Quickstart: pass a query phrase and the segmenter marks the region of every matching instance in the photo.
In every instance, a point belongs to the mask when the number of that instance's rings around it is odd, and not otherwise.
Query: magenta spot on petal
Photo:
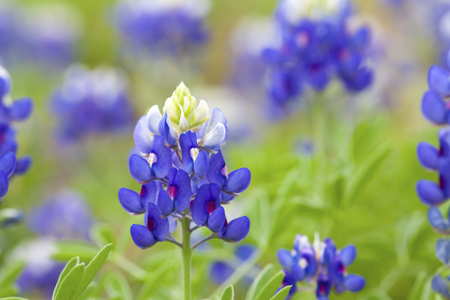
[[[140,198],[141,198],[145,195],[146,191],[145,187],[143,185],[141,188],[140,194]]]
[[[173,199],[175,197],[176,197],[178,190],[175,186],[169,186],[168,188],[168,192],[169,196]]]
[[[450,101],[447,101],[445,107],[448,111],[450,108]]]
[[[215,211],[216,207],[216,203],[213,201],[211,201],[207,203],[206,206],[207,210],[209,213],[210,214]]]
[[[341,274],[345,273],[346,269],[344,265],[342,264],[340,264],[338,268],[338,272]]]
[[[324,282],[319,282],[319,295],[326,295],[326,292],[327,288],[326,287],[326,283]]]
[[[155,227],[155,222],[153,220],[149,219],[148,220],[147,226],[150,231],[154,231],[153,230]]]
[[[226,177],[228,178],[228,172],[227,167],[225,164],[221,171],[221,174]]]

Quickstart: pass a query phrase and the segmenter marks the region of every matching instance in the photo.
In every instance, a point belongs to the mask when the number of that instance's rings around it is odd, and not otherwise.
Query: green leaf
[[[232,285],[231,285],[227,287],[224,291],[221,297],[221,300],[233,300],[234,298],[234,290]]]
[[[0,291],[0,297],[10,297],[14,296],[18,294],[18,291],[16,287],[13,283],[11,283],[1,286]]]
[[[52,256],[55,260],[68,261],[74,257],[78,256],[80,259],[80,261],[89,261],[93,259],[96,255],[98,251],[98,248],[90,243],[77,241],[78,242],[70,241],[62,241],[56,243],[57,247],[56,252]]]
[[[121,274],[117,273],[112,273],[114,274],[110,274],[105,280],[106,281],[105,285],[105,288],[109,294],[110,298],[115,298],[123,300],[131,300],[133,299],[131,290],[129,285],[125,277]]]
[[[17,262],[8,263],[2,266],[0,270],[0,286],[2,287],[10,283],[14,283],[20,274],[26,262],[22,261],[15,261]]]
[[[269,300],[285,300],[288,295],[290,290],[292,286],[287,286],[282,289],[275,295]]]
[[[265,286],[261,289],[255,298],[255,300],[269,300],[275,294],[277,290],[281,285],[282,282],[285,275],[283,271],[280,271],[267,282]]]
[[[276,271],[273,265],[267,265],[258,275],[255,279],[248,292],[246,298],[246,300],[253,300],[257,294],[266,284],[274,275]]]
[[[95,256],[86,268],[83,277],[80,282],[76,291],[71,299],[76,300],[90,284],[106,260],[108,256],[112,246],[112,244],[108,244]],[[71,298],[66,298],[67,300]]]
[[[52,299],[53,298],[54,299],[59,289],[61,284],[64,279],[69,273],[73,268],[79,264],[79,259],[78,257],[74,257],[68,262],[63,270],[60,275],[57,283],[54,290]]]
[[[91,299],[90,296],[94,293],[96,288],[96,284],[92,283],[86,289],[80,296],[77,300],[86,300]]]
[[[75,266],[72,269],[62,281],[61,285],[60,285],[55,297],[54,296],[54,300],[65,300],[72,299],[77,288],[82,278],[85,271],[85,267],[84,263]]]
[[[375,174],[382,166],[384,162],[388,159],[392,151],[391,147],[388,143],[384,143],[376,148],[373,152],[364,162],[361,166],[357,168],[355,173],[350,179],[346,188],[344,201],[344,205],[347,206],[352,203],[356,195],[360,195],[364,188],[369,184],[371,179]]]

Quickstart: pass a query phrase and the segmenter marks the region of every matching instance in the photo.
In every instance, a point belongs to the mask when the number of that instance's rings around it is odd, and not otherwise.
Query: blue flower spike
[[[130,229],[133,240],[139,248],[146,249],[160,242],[170,242],[183,249],[189,247],[193,250],[208,240],[219,239],[231,243],[239,243],[247,237],[250,229],[250,219],[245,215],[228,222],[223,204],[229,203],[237,196],[248,188],[251,178],[250,171],[246,168],[235,170],[229,174],[220,150],[224,146],[228,133],[228,122],[221,110],[214,108],[210,112],[207,103],[203,100],[197,101],[182,82],[166,101],[161,112],[156,104],[138,121],[133,134],[136,150],[129,158],[129,168],[131,176],[141,185],[140,193],[123,187],[119,191],[119,201],[125,211],[132,215],[145,214],[144,225],[134,224]],[[177,227],[177,222],[180,222],[183,232],[193,232],[202,227],[208,228],[212,234],[192,245],[190,240],[180,242],[172,235]]]
[[[280,249],[277,254],[278,259],[285,273],[285,282],[289,282],[292,287],[289,294],[291,297],[297,290],[296,283],[304,281],[315,285],[317,299],[327,300],[332,290],[339,294],[345,291],[358,292],[364,288],[365,284],[365,279],[361,276],[353,274],[347,274],[346,268],[353,263],[356,257],[356,247],[352,245],[347,246],[340,250],[337,248],[332,240],[328,238],[321,242],[317,234],[313,245],[310,243],[307,236],[301,235],[296,236],[293,250]]]

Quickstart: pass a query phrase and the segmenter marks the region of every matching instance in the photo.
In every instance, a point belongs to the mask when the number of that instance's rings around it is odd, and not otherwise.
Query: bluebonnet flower
[[[23,98],[13,101],[10,95],[12,88],[12,80],[7,70],[0,66],[0,155],[4,155],[10,152],[16,153],[18,149],[18,144],[16,140],[16,131],[13,126],[13,122],[18,122],[26,120],[31,114],[33,107],[32,99],[27,98]],[[28,170],[31,164],[31,159],[28,155],[15,160],[15,167],[14,174],[18,175],[23,174]]]
[[[157,242],[169,241],[181,247],[190,246],[178,243],[171,235],[173,229],[168,218],[193,221],[192,230],[205,226],[211,230],[213,234],[207,239],[218,238],[228,242],[240,242],[248,235],[251,220],[244,216],[228,222],[223,204],[246,190],[249,185],[251,175],[249,170],[245,168],[234,171],[229,174],[220,150],[225,143],[228,133],[227,119],[217,107],[210,112],[207,103],[201,99],[197,107],[197,101],[182,82],[171,97],[167,99],[162,114],[157,105],[153,106],[148,113],[140,118],[135,128],[133,136],[138,154],[132,154],[129,158],[129,167],[132,177],[142,186],[140,194],[131,190],[123,188],[119,191],[119,200],[124,209],[131,214],[145,214],[144,225],[132,225],[131,234],[136,245],[144,249],[152,246]],[[194,249],[204,241],[193,246]]]
[[[151,54],[157,56],[162,56],[167,55],[178,56],[189,54],[192,50],[205,43],[208,38],[208,32],[205,27],[204,19],[209,10],[210,2],[206,0],[172,1],[162,0],[149,1],[143,0],[134,1],[128,0],[123,0],[117,3],[115,10],[115,26],[119,32],[124,43],[130,48],[126,50],[141,54]]]
[[[285,277],[282,287],[292,285],[289,295],[290,298],[297,290],[296,283],[303,281],[314,286],[318,300],[327,300],[332,289],[339,294],[345,291],[358,292],[364,288],[365,284],[365,279],[361,276],[353,274],[347,274],[346,268],[353,263],[356,257],[356,248],[352,245],[347,246],[340,250],[337,248],[332,240],[328,238],[321,242],[317,234],[313,246],[305,235],[297,235],[295,239],[293,251],[283,249],[279,250],[277,254],[280,264],[284,267]]]
[[[347,27],[346,22],[349,15],[349,3],[345,1],[303,1],[281,0],[277,8],[276,15],[283,37],[282,45],[276,49],[268,48],[262,52],[262,57],[270,67],[268,89],[268,94],[273,106],[283,108],[288,112],[294,100],[302,95],[303,89],[307,86],[319,92],[325,89],[333,78],[338,78],[343,84],[346,90],[355,93],[363,91],[371,84],[373,78],[372,71],[367,67],[368,53],[368,48],[370,44],[370,29],[364,25],[352,33]]]
[[[72,142],[79,141],[88,135],[93,134],[116,132],[126,132],[131,126],[134,118],[132,106],[128,94],[128,80],[126,75],[120,70],[105,66],[90,70],[81,65],[73,65],[67,70],[63,84],[54,92],[51,98],[51,111],[58,120],[57,135],[62,142]]]
[[[74,61],[76,53],[76,46],[81,34],[81,21],[77,11],[72,7],[66,4],[42,5],[23,9],[22,16],[19,26],[19,46],[25,58],[32,63],[41,65],[49,69],[59,69],[68,65]]]
[[[238,245],[235,250],[233,259],[229,261],[216,261],[210,266],[210,270],[211,280],[217,284],[221,285],[235,272],[237,268],[248,260],[254,254],[257,249],[253,245]],[[251,276],[245,276],[243,282],[247,284],[251,284],[252,280]]]
[[[55,241],[62,239],[72,239],[89,240],[89,233],[94,221],[90,210],[86,204],[85,200],[80,194],[70,191],[65,191],[49,198],[41,205],[33,209],[27,217],[27,222],[30,229],[39,236],[37,239],[20,245],[14,253],[15,258],[24,260],[26,264],[17,282],[19,288],[22,293],[27,293],[33,291],[41,291],[46,297],[51,299],[51,295],[58,280],[59,276],[65,265],[52,259],[52,255],[56,252],[57,248]]]

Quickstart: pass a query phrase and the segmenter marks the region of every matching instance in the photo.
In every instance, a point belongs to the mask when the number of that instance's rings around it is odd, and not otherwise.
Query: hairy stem
[[[183,280],[184,300],[192,300],[191,285],[191,256],[192,252],[190,244],[190,219],[186,218],[181,219],[183,243],[182,249],[183,271]]]

